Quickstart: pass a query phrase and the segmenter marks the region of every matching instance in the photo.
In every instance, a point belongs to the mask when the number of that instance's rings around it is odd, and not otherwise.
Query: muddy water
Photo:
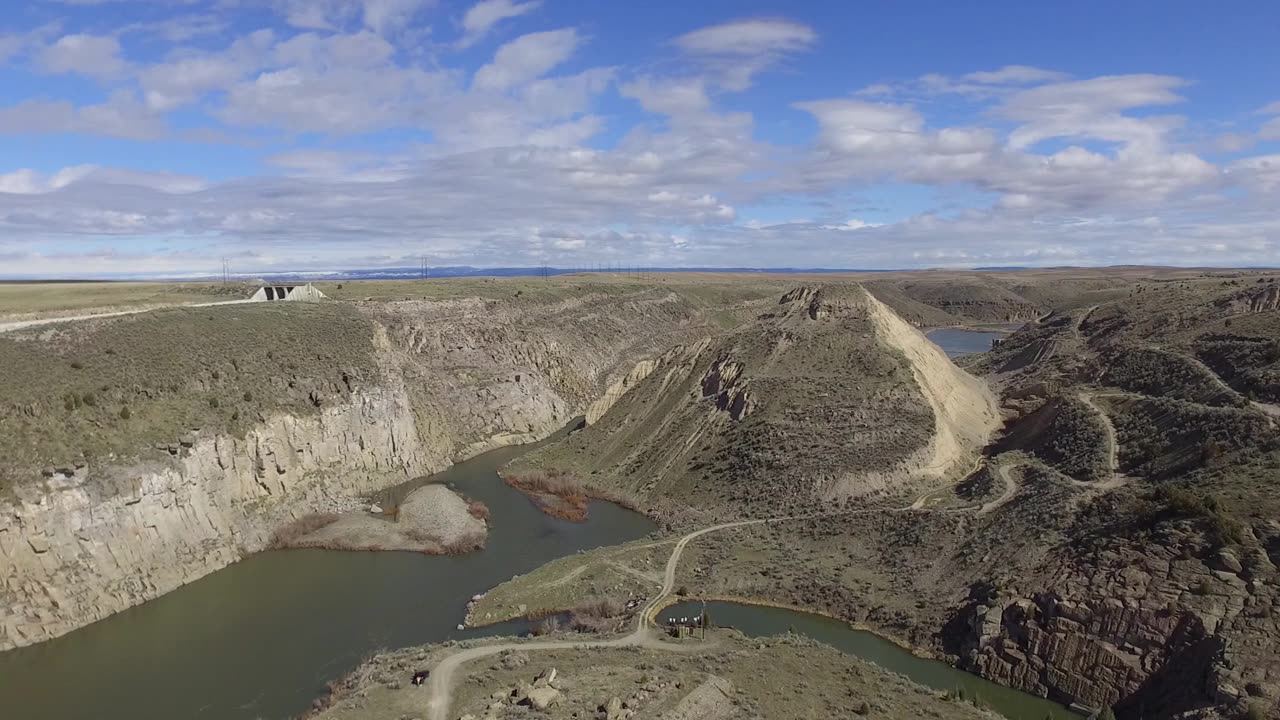
[[[947,328],[942,328],[926,332],[927,337],[946,352],[948,356],[953,358],[961,355],[987,351],[991,349],[991,343],[993,339],[998,340],[1008,336],[1008,332],[993,332]],[[1018,325],[1000,326],[1016,329]]]
[[[484,501],[492,511],[487,549],[458,557],[429,557],[412,553],[347,553],[311,549],[261,553],[159,598],[52,641],[0,655],[0,717],[27,720],[180,720],[209,718],[219,720],[283,720],[305,710],[329,680],[340,676],[373,651],[466,637],[518,634],[521,624],[496,625],[480,630],[457,631],[468,598],[518,574],[579,550],[634,540],[655,529],[647,518],[606,503],[593,503],[587,523],[575,524],[548,518],[500,480],[495,470],[530,448],[503,448],[465,462],[429,479],[454,485],[464,494]],[[384,501],[404,495],[403,487],[384,494]]]
[[[1078,720],[1082,717],[1050,701],[992,683],[976,676],[956,669],[940,661],[923,659],[872,633],[852,628],[847,623],[817,615],[777,608],[722,602],[707,602],[705,607],[712,624],[721,627],[733,627],[751,637],[768,636],[793,632],[807,636],[911,679],[921,685],[943,691],[962,689],[967,697],[977,697],[989,708],[1012,720]],[[703,603],[683,603],[666,609],[659,614],[660,619],[691,617],[703,612]]]

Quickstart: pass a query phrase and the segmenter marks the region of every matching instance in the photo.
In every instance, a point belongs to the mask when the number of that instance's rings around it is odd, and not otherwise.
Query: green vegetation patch
[[[1084,403],[1075,397],[1067,396],[1052,399],[1012,427],[997,445],[997,452],[1023,450],[1039,458],[1056,470],[1081,481],[1103,480],[1111,475],[1106,431],[1102,419]]]
[[[1245,540],[1245,525],[1230,512],[1216,496],[1199,494],[1176,486],[1162,486],[1158,492],[1158,498],[1170,514],[1179,518],[1189,518],[1203,521],[1217,544],[1238,544]]]
[[[1193,347],[1198,357],[1230,384],[1255,400],[1266,402],[1280,402],[1280,341],[1266,337],[1251,337],[1217,334],[1208,334],[1196,340]]]
[[[79,323],[0,337],[0,462],[0,488],[33,479],[46,467],[67,468],[79,462],[175,453],[192,430],[238,435],[273,411],[306,416],[349,395],[353,388],[376,378],[371,324],[349,306],[288,303],[166,310],[93,323]]]
[[[1247,400],[1237,393],[1224,387],[1200,365],[1181,355],[1152,348],[1118,347],[1105,354],[1106,370],[1104,382],[1126,390],[1147,395],[1168,397],[1222,407],[1244,407],[1248,405]]]
[[[1276,433],[1262,413],[1232,408],[1216,408],[1173,399],[1132,397],[1124,399],[1108,398],[1119,442],[1119,460],[1122,470],[1156,478],[1165,478],[1196,469],[1235,462],[1250,462],[1280,449]]]
[[[57,282],[23,283],[0,283],[0,315],[12,316],[97,309],[127,308],[135,306],[183,303],[212,302],[249,297],[255,288],[238,283],[158,283],[136,282]]]

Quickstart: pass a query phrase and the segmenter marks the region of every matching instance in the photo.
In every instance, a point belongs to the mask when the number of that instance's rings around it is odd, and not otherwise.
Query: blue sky
[[[849,3],[730,1],[614,3],[561,0],[32,0],[0,19],[0,277],[218,272],[225,256],[239,272],[415,265],[424,254],[432,264],[897,267],[1159,263],[1217,265],[1280,265],[1280,48],[1272,41],[1280,10],[1276,3],[1128,2]]]

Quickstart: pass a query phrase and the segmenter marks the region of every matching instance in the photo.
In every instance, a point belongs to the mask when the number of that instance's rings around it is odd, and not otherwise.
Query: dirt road
[[[48,318],[4,323],[0,323],[0,334],[18,330],[54,324],[139,314],[158,310],[176,308],[194,308],[247,303],[254,301],[246,299],[210,302],[206,303],[159,305],[135,309],[102,313]]]
[[[456,674],[461,667],[470,661],[510,651],[539,651],[633,646],[672,652],[697,652],[707,648],[708,644],[682,645],[665,641],[653,630],[651,618],[674,591],[679,563],[683,552],[690,542],[704,535],[722,530],[747,526],[826,517],[836,517],[875,512],[907,512],[920,509],[932,491],[919,497],[909,505],[887,510],[866,509],[738,521],[714,525],[688,533],[677,541],[666,564],[661,588],[656,596],[646,604],[639,614],[635,629],[627,635],[609,640],[587,641],[508,642],[465,649],[443,659],[432,669],[428,684],[428,698],[427,709],[429,720],[448,720]],[[1005,495],[1011,497],[1017,487],[1005,476],[1010,485]]]
[[[1115,429],[1109,415],[1096,404],[1091,393],[1081,392],[1078,397],[1082,402],[1094,411],[1102,420],[1104,429],[1107,439],[1108,462],[1113,474],[1118,474],[1117,441]]]
[[[706,644],[687,646],[664,642],[652,630],[650,618],[673,591],[680,558],[688,543],[703,535],[728,528],[798,519],[789,517],[738,521],[711,526],[687,534],[677,542],[666,564],[661,591],[640,611],[635,629],[626,636],[604,641],[561,641],[506,643],[470,648],[448,656],[433,668],[429,681],[428,713],[431,720],[447,720],[452,698],[455,674],[460,667],[470,661],[512,650],[537,651],[635,646],[677,652],[695,652],[708,648]]]

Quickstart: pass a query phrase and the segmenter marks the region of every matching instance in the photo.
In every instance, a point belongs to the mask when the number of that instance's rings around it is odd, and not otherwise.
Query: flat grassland
[[[33,319],[90,310],[102,312],[157,306],[207,302],[248,297],[248,287],[241,284],[200,283],[102,282],[52,282],[46,283],[0,282],[0,319],[9,320]]]
[[[30,479],[32,470],[43,466],[70,467],[76,462],[162,452],[162,446],[176,447],[192,429],[238,435],[275,410],[305,416],[348,395],[355,386],[376,381],[372,325],[351,306],[339,304],[263,303],[205,308],[174,308],[104,320],[92,320],[0,335],[0,484],[0,488]]]

